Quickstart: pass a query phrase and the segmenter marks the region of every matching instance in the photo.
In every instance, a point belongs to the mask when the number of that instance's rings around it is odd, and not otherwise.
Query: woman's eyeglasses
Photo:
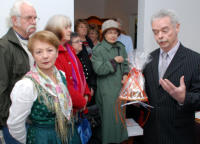
[[[82,41],[80,40],[76,40],[78,41],[72,41],[72,43],[82,43]]]

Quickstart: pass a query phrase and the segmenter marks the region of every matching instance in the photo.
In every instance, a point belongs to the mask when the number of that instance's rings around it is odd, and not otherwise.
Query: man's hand
[[[177,87],[167,79],[160,79],[159,84],[160,82],[160,84],[163,88],[163,89],[169,93],[174,99],[178,101],[178,103],[183,104],[185,99],[186,93],[186,87],[184,81],[184,77],[183,75],[180,79],[180,85],[181,86]]]

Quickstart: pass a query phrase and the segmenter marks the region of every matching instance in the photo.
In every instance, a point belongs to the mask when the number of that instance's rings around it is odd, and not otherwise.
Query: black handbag
[[[93,129],[100,126],[101,124],[101,120],[99,112],[99,109],[96,104],[88,107],[86,108],[88,108],[88,112],[89,113],[85,114],[85,116],[88,120],[90,123],[92,129]]]

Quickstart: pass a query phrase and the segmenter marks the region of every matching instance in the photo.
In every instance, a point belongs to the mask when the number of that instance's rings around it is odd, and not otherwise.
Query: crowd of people
[[[121,89],[123,85],[127,80],[130,69],[129,67],[128,54],[133,52],[133,44],[130,37],[122,33],[122,22],[118,19],[109,19],[103,22],[101,30],[94,24],[88,24],[86,20],[82,19],[75,20],[75,32],[71,31],[72,22],[68,16],[64,15],[55,15],[50,18],[45,26],[44,30],[36,32],[36,26],[39,18],[33,5],[29,2],[25,0],[18,0],[13,5],[10,11],[10,28],[6,34],[0,39],[0,63],[1,67],[0,76],[0,129],[3,133],[3,138],[6,144],[83,144],[83,138],[80,134],[79,124],[81,118],[88,114],[89,107],[94,105],[98,108],[98,112],[101,122],[96,128],[92,127],[92,135],[86,143],[93,144],[99,144],[122,143],[128,139],[128,134],[127,127],[123,123],[125,120],[125,115],[115,107]],[[151,53],[151,61],[147,63],[143,70],[145,81],[145,90],[152,108],[148,119],[144,127],[144,135],[141,143],[148,144],[175,144],[180,143],[187,144],[191,144],[195,143],[194,124],[194,115],[195,111],[200,110],[200,55],[182,45],[178,38],[178,34],[180,29],[180,23],[174,11],[163,9],[152,15],[151,24],[153,33],[159,48]]]

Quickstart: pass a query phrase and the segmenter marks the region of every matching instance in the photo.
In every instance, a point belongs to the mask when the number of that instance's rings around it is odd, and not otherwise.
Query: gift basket
[[[143,74],[142,75],[142,70],[145,64],[149,62],[151,60],[149,55],[146,53],[142,52],[138,52],[134,51],[133,53],[129,54],[128,59],[129,64],[130,68],[130,73],[129,71],[128,76],[120,92],[119,97],[117,101],[118,109],[120,116],[122,122],[125,123],[121,114],[125,115],[125,110],[124,106],[131,104],[137,103],[141,105],[146,108],[153,108],[147,104],[145,104],[148,103],[148,99],[144,89],[145,80]],[[143,102],[147,102],[145,103]],[[143,125],[142,123],[141,125]]]
[[[141,101],[146,102],[148,99],[145,92],[144,91],[144,77],[142,73],[142,69],[144,66],[149,60],[149,55],[148,55],[144,53],[135,52],[134,54],[129,54],[129,59],[128,57],[129,64],[131,69],[128,75],[128,77],[121,90],[119,97],[120,100],[131,101]]]

